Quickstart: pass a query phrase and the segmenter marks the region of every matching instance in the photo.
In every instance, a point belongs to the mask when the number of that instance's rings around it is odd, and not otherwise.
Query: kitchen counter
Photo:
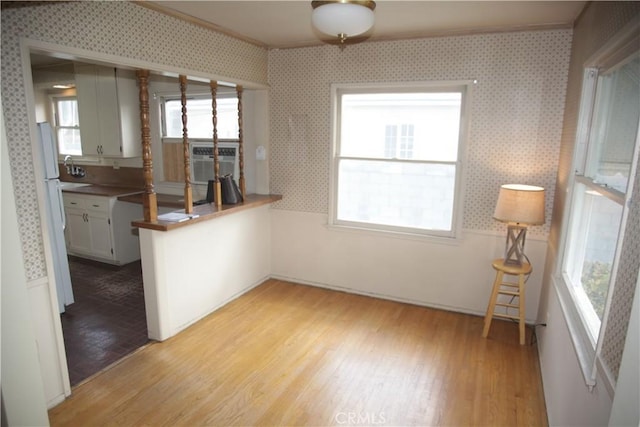
[[[197,217],[181,222],[173,222],[160,220],[153,222],[147,222],[142,220],[133,222],[132,225],[136,227],[159,231],[169,231],[216,218],[225,215],[236,213],[244,210],[256,208],[263,205],[273,203],[282,199],[282,195],[264,195],[250,194],[245,197],[244,202],[232,205],[223,205],[219,207],[214,204],[204,204],[193,207],[193,213]],[[137,194],[133,196],[119,197],[118,200],[142,204],[142,196]],[[166,201],[176,201],[183,198],[180,196],[173,196],[157,194],[158,205],[161,206],[159,200],[163,199]],[[184,202],[181,202],[177,211],[184,212]],[[166,205],[164,206],[175,207],[175,205]]]
[[[141,194],[143,193],[143,189],[141,189],[130,187],[108,186],[90,184],[85,186],[77,186],[65,187],[62,181],[62,191],[66,193],[71,193],[87,195],[110,197],[119,197],[123,196]]]
[[[162,194],[164,193],[156,193],[157,203],[158,207],[163,207],[179,209],[184,208],[184,196],[180,195]],[[136,194],[125,195],[118,197],[118,200],[133,203],[142,204],[142,193],[134,193]]]

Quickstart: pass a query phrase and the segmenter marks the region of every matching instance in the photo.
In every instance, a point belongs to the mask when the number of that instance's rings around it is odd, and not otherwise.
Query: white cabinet
[[[139,93],[134,71],[85,64],[75,64],[75,78],[83,156],[126,157],[141,157],[141,142],[139,100]]]
[[[142,206],[118,201],[116,197],[106,197],[63,193],[66,221],[67,226],[65,232],[67,247],[69,254],[98,260],[115,264],[125,264],[140,259],[139,240],[136,231],[131,225],[132,221],[142,217]]]

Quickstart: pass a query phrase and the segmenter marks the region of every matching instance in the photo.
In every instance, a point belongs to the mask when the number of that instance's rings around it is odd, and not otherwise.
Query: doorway
[[[65,313],[61,314],[61,319],[71,386],[75,386],[111,365],[144,345],[148,342],[141,264],[137,261],[123,266],[115,266],[73,256],[68,256],[75,302],[67,307]]]
[[[140,261],[118,266],[72,256],[61,256],[54,268],[62,268],[63,263],[67,263],[71,274],[71,284],[75,302],[67,306],[60,317],[70,383],[73,387],[106,368],[148,342],[142,275]],[[67,60],[31,53],[31,62],[33,81],[35,114],[37,123],[45,121],[54,124],[59,113],[53,107],[53,100],[56,96],[74,94],[73,64]],[[54,86],[63,84],[68,88],[55,90]],[[59,159],[54,151],[53,161]]]

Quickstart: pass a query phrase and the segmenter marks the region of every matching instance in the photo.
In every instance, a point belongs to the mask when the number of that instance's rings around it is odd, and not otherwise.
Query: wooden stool
[[[525,341],[525,276],[531,273],[532,269],[531,264],[524,262],[522,266],[504,265],[504,259],[496,259],[492,262],[492,266],[497,272],[484,321],[484,327],[482,336],[486,338],[490,329],[492,318],[496,317],[519,320],[519,327],[520,345],[524,345]],[[494,313],[495,305],[519,310],[518,316],[498,313]],[[497,301],[499,295],[505,295],[518,298],[518,304],[504,303]],[[518,283],[504,282],[504,274],[518,276]]]

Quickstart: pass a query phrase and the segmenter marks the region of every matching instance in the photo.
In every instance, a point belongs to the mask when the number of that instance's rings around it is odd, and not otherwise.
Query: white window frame
[[[607,324],[620,255],[628,219],[630,198],[633,191],[633,183],[638,167],[638,157],[640,153],[640,129],[636,139],[627,189],[625,194],[615,190],[604,188],[593,183],[591,179],[583,177],[585,169],[591,160],[589,156],[589,141],[596,100],[596,91],[599,77],[606,70],[614,69],[622,61],[637,52],[637,38],[640,31],[640,25],[635,21],[624,28],[586,62],[584,72],[572,168],[575,173],[570,176],[567,185],[567,206],[564,213],[560,242],[560,253],[554,276],[555,287],[584,379],[586,386],[591,390],[596,384],[596,379],[600,371],[605,386],[611,394],[615,388],[615,378],[599,359]],[[579,210],[581,206],[574,206],[576,184],[583,184],[622,206],[622,217],[610,277],[610,282],[603,317],[601,322],[597,340],[593,339],[587,324],[588,320],[574,301],[569,279],[564,272],[569,258],[569,238],[571,227],[575,225],[570,222],[574,208]]]
[[[462,222],[464,191],[464,182],[467,147],[468,128],[470,121],[470,108],[472,96],[472,90],[476,80],[462,80],[456,81],[421,82],[342,84],[331,84],[331,133],[332,137],[331,154],[328,226],[333,229],[360,232],[384,233],[401,238],[410,238],[429,239],[443,243],[454,242],[459,238],[462,228]],[[461,112],[459,132],[458,153],[456,162],[430,162],[444,164],[455,164],[455,173],[454,196],[451,231],[429,230],[344,221],[337,219],[338,170],[340,141],[340,98],[341,94],[387,92],[395,90],[402,92],[421,91],[444,92],[460,92],[462,96]]]
[[[55,130],[56,140],[56,145],[58,156],[61,159],[68,155],[74,156],[76,158],[83,156],[82,152],[80,155],[76,154],[61,153],[60,146],[60,140],[59,129],[72,129],[80,131],[80,139],[82,138],[80,124],[78,120],[78,126],[64,126],[60,125],[59,108],[59,102],[62,101],[75,100],[77,106],[77,95],[73,94],[73,95],[56,94],[54,95],[49,95],[51,105],[53,113],[53,126]],[[82,142],[81,144],[81,153],[82,151]]]
[[[164,93],[159,96],[160,120],[160,136],[163,143],[182,143],[182,137],[170,137],[166,136],[167,132],[166,127],[166,121],[165,102],[170,101],[181,100],[181,94],[172,92],[170,93]],[[191,93],[187,94],[187,100],[192,99],[212,99],[211,93]],[[197,137],[199,138],[192,137],[187,134],[189,142],[213,142],[213,136],[206,138]],[[237,99],[237,94],[233,93],[218,93],[215,99],[232,98]],[[219,141],[235,142],[239,142],[239,135],[233,138],[219,138]],[[187,123],[187,129],[189,126],[189,120]]]

